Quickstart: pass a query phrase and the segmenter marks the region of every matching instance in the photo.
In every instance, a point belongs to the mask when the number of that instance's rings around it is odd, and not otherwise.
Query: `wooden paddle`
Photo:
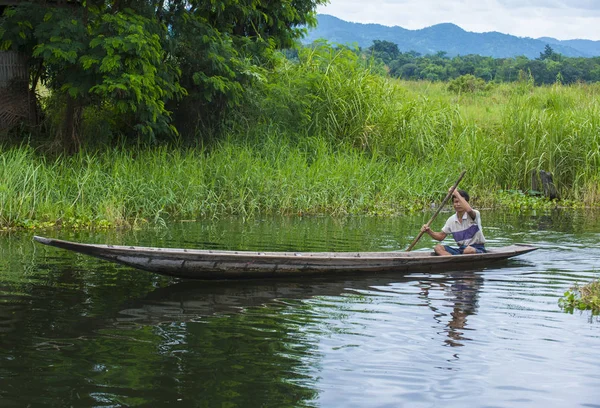
[[[452,195],[452,194],[464,176],[467,170],[463,170],[458,179],[448,193],[440,205],[435,213],[428,222],[425,226],[429,226],[435,219],[441,210]],[[424,231],[421,231],[411,244],[406,250],[407,252],[412,250],[413,248],[424,234]]]

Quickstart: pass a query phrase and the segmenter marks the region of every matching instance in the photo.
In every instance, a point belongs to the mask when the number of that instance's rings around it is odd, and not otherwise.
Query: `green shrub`
[[[486,83],[482,78],[478,78],[471,74],[467,74],[456,78],[450,81],[447,87],[448,91],[459,94],[466,93],[473,93],[480,92],[486,90]]]

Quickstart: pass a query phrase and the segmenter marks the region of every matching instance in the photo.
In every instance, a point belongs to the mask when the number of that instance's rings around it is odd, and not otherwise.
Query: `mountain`
[[[600,56],[600,41],[587,40],[583,39],[562,40],[558,40],[550,37],[542,37],[537,40],[539,40],[554,47],[555,44],[566,45],[570,47],[578,50],[592,56]]]
[[[309,30],[308,35],[303,39],[303,43],[307,44],[319,39],[325,39],[332,43],[347,44],[356,44],[362,48],[367,48],[373,44],[373,40],[383,40],[396,43],[401,52],[416,51],[422,54],[434,54],[440,51],[446,52],[448,56],[475,54],[497,58],[513,57],[522,55],[531,59],[539,57],[548,43],[555,52],[571,57],[585,57],[600,56],[600,41],[584,40],[559,40],[545,37],[537,39],[526,37],[520,37],[496,32],[476,33],[466,31],[454,24],[446,23],[436,25],[417,30],[410,30],[397,26],[392,27],[376,24],[367,24],[348,22],[329,15],[317,14],[318,24],[316,28]]]

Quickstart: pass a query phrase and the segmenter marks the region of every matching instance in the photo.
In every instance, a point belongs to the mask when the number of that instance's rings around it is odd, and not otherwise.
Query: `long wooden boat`
[[[184,278],[211,279],[259,278],[317,274],[330,275],[338,273],[371,273],[387,271],[424,271],[478,268],[492,262],[499,261],[536,250],[535,246],[520,244],[488,249],[488,253],[452,256],[437,256],[430,252],[405,252],[401,251],[379,252],[269,252],[183,249],[85,244],[34,236],[35,241],[47,245],[73,251],[136,268],[160,274]]]

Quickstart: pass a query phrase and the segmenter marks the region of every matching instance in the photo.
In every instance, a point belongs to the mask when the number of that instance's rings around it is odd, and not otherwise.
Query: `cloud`
[[[569,1],[553,0],[498,0],[498,3],[503,6],[511,9],[532,7],[536,8],[551,9],[563,9],[590,10],[600,10],[600,1],[596,0],[573,0]]]
[[[600,41],[600,0],[456,0],[440,2],[436,0],[372,0],[368,2],[355,0],[331,0],[330,4],[316,9],[320,13],[330,14],[348,21],[381,24],[391,26],[399,26],[409,29],[418,29],[441,23],[450,22],[460,26],[467,31],[482,32],[496,31],[517,36],[537,38],[547,36],[561,39],[586,38]]]

